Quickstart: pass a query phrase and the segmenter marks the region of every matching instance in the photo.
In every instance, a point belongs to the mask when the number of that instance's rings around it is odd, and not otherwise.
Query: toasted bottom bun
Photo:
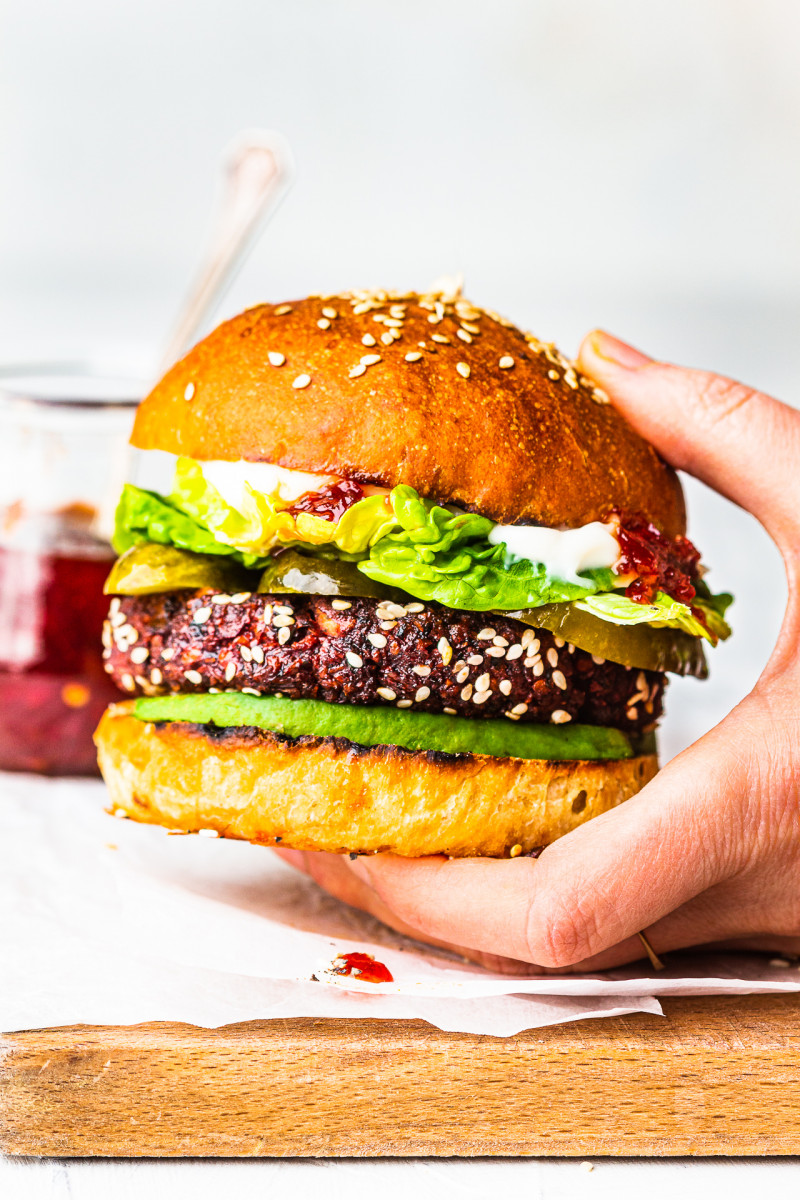
[[[365,747],[337,738],[289,738],[249,729],[222,729],[179,723],[148,724],[131,715],[132,703],[120,703],[106,710],[95,736],[100,767],[116,814],[186,832],[213,830],[221,836],[304,850],[367,853],[388,852],[409,857],[432,855],[501,857],[536,850],[634,795],[656,774],[656,755],[607,762],[583,761],[560,762],[407,751],[396,747]]]

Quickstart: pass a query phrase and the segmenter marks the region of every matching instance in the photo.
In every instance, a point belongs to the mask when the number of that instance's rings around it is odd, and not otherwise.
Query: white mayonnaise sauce
[[[519,526],[495,525],[488,535],[489,542],[493,544],[505,543],[510,557],[544,564],[551,577],[568,582],[579,583],[579,573],[593,568],[612,568],[620,557],[620,546],[614,534],[616,526],[595,521],[579,528],[568,530],[557,530],[536,526]]]
[[[237,462],[219,461],[204,461],[200,463],[204,476],[209,483],[218,490],[228,504],[238,510],[242,509],[245,484],[249,484],[255,491],[268,495],[276,495],[281,501],[294,501],[307,492],[316,491],[337,481],[338,477],[327,475],[318,475],[284,468],[265,462],[251,462],[242,460]]]

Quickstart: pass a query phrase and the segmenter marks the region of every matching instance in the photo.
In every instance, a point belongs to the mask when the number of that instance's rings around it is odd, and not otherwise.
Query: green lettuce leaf
[[[117,507],[112,545],[117,553],[121,554],[134,545],[150,542],[171,546],[201,554],[228,556],[248,567],[263,567],[267,560],[264,556],[242,553],[235,548],[219,541],[213,533],[159,494],[126,484]]]
[[[504,544],[492,545],[486,540],[495,523],[484,517],[453,511],[422,500],[412,488],[401,484],[391,492],[391,501],[399,527],[387,533],[372,545],[368,556],[358,564],[360,570],[372,580],[402,589],[423,600],[433,600],[452,608],[477,611],[522,609],[548,603],[571,601],[614,586],[617,578],[607,569],[590,570],[581,575],[581,585],[552,578],[543,564],[510,557]]]
[[[697,600],[693,607],[700,608],[708,623],[708,628],[696,617],[689,606],[673,599],[665,593],[659,592],[652,603],[647,604],[637,603],[618,591],[590,596],[575,602],[576,608],[617,625],[633,625],[645,623],[655,627],[667,627],[679,629],[715,644],[719,639],[729,636],[730,629],[715,609],[702,601]]]

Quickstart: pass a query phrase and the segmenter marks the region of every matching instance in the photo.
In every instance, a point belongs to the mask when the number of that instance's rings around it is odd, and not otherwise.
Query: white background
[[[796,338],[800,313],[800,7],[792,0],[447,0],[294,0],[3,0],[0,9],[0,362],[101,353],[145,372],[154,361],[208,230],[218,155],[233,134],[247,126],[277,127],[292,141],[298,180],[225,303],[225,313],[262,300],[363,285],[416,287],[445,272],[464,271],[469,295],[574,352],[583,331],[602,324],[660,357],[716,368],[796,402],[800,386]],[[712,682],[673,684],[663,744],[668,756],[716,721],[751,685],[768,654],[782,614],[783,576],[776,554],[752,520],[692,483],[690,529],[713,570],[710,583],[736,591],[735,639],[714,654]],[[373,1182],[388,1195],[435,1186],[440,1195],[483,1195],[501,1185],[509,1195],[623,1195],[623,1185],[660,1194],[700,1194],[768,1170],[777,1197],[795,1168],[719,1167],[605,1167],[585,1177],[573,1166],[475,1164],[376,1170]],[[153,1196],[204,1180],[242,1195],[280,1194],[279,1185],[339,1187],[328,1169],[247,1165],[141,1169]],[[11,1197],[112,1195],[139,1194],[131,1174],[83,1166],[55,1174],[13,1169]],[[362,1165],[341,1166],[341,1188],[358,1195]]]

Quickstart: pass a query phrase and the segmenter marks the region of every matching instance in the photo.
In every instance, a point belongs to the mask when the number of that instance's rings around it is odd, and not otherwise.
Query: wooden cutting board
[[[533,1030],[508,1039],[442,1032],[420,1021],[298,1019],[240,1024],[215,1030],[163,1023],[124,1027],[67,1027],[17,1033],[0,1037],[0,1149],[14,1155],[72,1156],[314,1156],[505,1155],[606,1156],[800,1154],[800,996],[671,999],[665,1003],[666,1019],[642,1014]]]

